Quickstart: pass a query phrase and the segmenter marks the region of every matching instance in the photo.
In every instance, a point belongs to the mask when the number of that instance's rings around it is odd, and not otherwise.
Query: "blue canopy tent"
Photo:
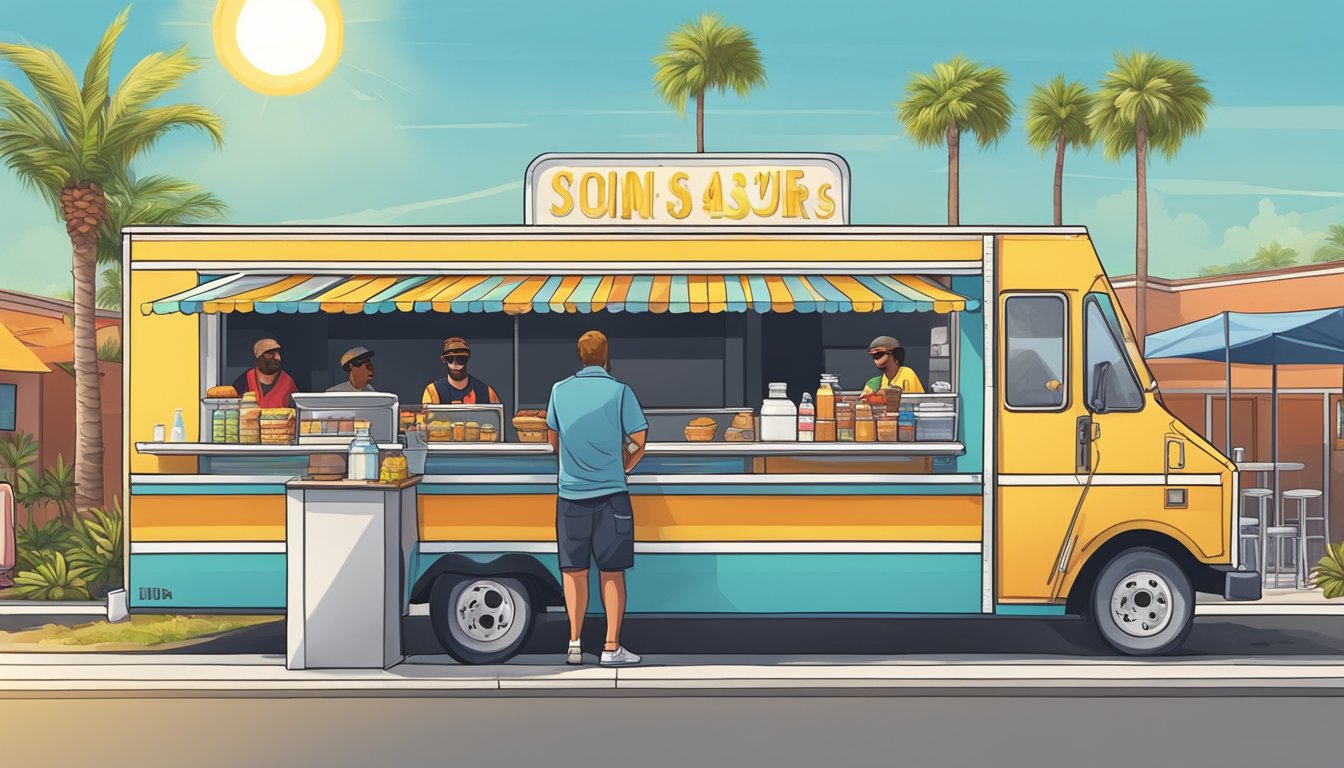
[[[1271,365],[1272,462],[1278,464],[1279,431],[1278,414],[1278,365],[1344,364],[1344,308],[1331,309],[1273,313],[1226,312],[1150,335],[1146,338],[1145,357],[1151,359],[1182,358],[1225,362],[1226,367],[1225,432],[1226,440],[1225,453],[1231,455],[1231,363]],[[1276,469],[1274,477],[1275,500],[1279,493],[1279,474]]]

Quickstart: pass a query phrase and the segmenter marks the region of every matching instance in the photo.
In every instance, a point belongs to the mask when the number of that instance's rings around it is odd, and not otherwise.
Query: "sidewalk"
[[[1113,695],[1203,689],[1224,689],[1279,694],[1296,689],[1344,695],[1344,657],[1302,657],[1273,661],[1230,658],[1184,658],[1148,660],[962,656],[883,657],[815,657],[651,656],[639,667],[605,669],[590,663],[578,668],[552,664],[554,658],[528,657],[507,665],[468,667],[445,664],[441,657],[418,657],[388,670],[285,670],[282,657],[158,657],[101,655],[96,663],[71,664],[48,654],[13,654],[0,657],[0,695],[34,693],[96,694],[114,692],[168,695],[222,694],[248,692],[261,696],[312,695],[389,695],[506,691],[572,693],[610,691],[741,691],[854,689],[904,691],[1024,690],[1037,692],[1104,691]]]

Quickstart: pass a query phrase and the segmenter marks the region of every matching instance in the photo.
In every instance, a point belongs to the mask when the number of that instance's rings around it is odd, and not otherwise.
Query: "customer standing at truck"
[[[566,663],[582,664],[580,634],[588,602],[588,567],[594,559],[600,572],[601,595],[607,618],[606,640],[599,661],[604,667],[637,664],[641,658],[620,646],[620,632],[626,601],[624,572],[633,566],[633,513],[626,477],[643,456],[649,426],[632,388],[610,376],[608,340],[600,331],[589,331],[578,339],[578,355],[584,367],[577,374],[554,385],[547,410],[548,438],[558,457],[557,543],[570,631]]]

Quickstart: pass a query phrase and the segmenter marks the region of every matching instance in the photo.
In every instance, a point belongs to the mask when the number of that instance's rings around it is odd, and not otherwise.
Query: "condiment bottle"
[[[835,391],[832,385],[832,377],[828,374],[823,374],[816,395],[816,418],[832,420],[836,418],[835,411]]]
[[[768,397],[763,401],[760,413],[760,440],[765,441],[783,441],[792,442],[797,440],[797,408],[787,396],[787,384],[780,382],[769,383]]]
[[[798,442],[814,442],[815,432],[815,408],[810,393],[805,392],[802,397],[802,401],[798,408]]]
[[[874,442],[876,438],[876,427],[873,417],[872,408],[868,402],[861,400],[855,405],[855,422],[854,433],[856,442]]]
[[[835,404],[836,416],[837,440],[843,442],[852,442],[855,438],[855,410],[854,403],[841,401]]]
[[[185,442],[185,428],[183,414],[183,409],[176,409],[170,436],[170,442]]]

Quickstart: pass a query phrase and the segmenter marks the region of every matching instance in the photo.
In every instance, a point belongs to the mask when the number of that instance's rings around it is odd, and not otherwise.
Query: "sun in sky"
[[[269,95],[290,95],[307,91],[322,82],[333,70],[341,55],[343,40],[343,18],[337,0],[219,0],[212,27],[217,57],[232,76],[252,90]]]

